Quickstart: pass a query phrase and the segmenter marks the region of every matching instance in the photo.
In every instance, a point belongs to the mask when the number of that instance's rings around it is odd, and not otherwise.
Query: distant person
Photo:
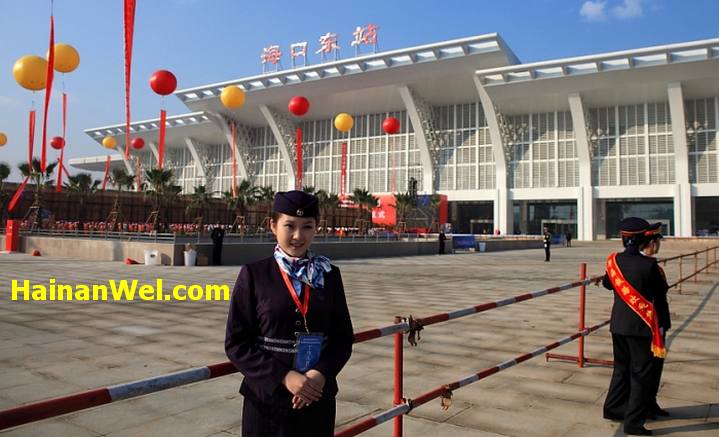
[[[439,250],[438,254],[441,255],[445,254],[445,243],[446,239],[447,239],[445,234],[444,231],[440,231],[439,236]]]
[[[565,246],[567,247],[571,247],[572,234],[571,232],[567,232],[565,235]]]
[[[549,231],[547,227],[543,227],[543,245],[545,253],[545,262],[549,262],[550,260],[550,251],[552,234]]]
[[[213,243],[212,260],[212,265],[222,265],[221,258],[222,251],[223,241],[225,234],[225,230],[218,225],[217,225],[212,228],[210,236]]]

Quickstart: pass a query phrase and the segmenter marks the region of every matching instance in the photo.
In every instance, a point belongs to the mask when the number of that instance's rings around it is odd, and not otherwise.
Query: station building
[[[377,195],[407,190],[409,178],[417,179],[419,194],[441,193],[449,200],[449,219],[456,233],[541,233],[543,226],[584,241],[617,237],[617,221],[633,214],[663,223],[666,234],[686,237],[719,231],[719,153],[716,148],[719,119],[719,38],[531,63],[521,63],[498,33],[477,36],[309,65],[175,91],[190,112],[167,117],[165,165],[175,170],[176,182],[189,194],[196,185],[207,185],[215,192],[229,191],[232,183],[231,121],[237,126],[235,139],[238,177],[275,190],[293,189],[295,181],[295,127],[303,127],[303,184],[336,193],[340,191],[342,142],[347,144],[345,190],[366,189]],[[131,123],[131,137],[142,137],[149,147],[131,153],[130,161],[124,157],[125,123],[85,130],[99,144],[105,136],[115,136],[121,153],[112,156],[112,164],[134,171],[137,158],[144,169],[156,166],[159,118]],[[234,84],[246,90],[246,104],[238,110],[228,111],[218,99],[222,88]],[[311,101],[310,113],[298,120],[287,112],[287,101],[300,94]],[[76,169],[103,171],[106,157],[102,155],[69,160]],[[347,135],[334,130],[332,118],[341,111],[354,115],[354,128]],[[401,131],[393,135],[383,134],[381,123],[388,115],[400,119]]]

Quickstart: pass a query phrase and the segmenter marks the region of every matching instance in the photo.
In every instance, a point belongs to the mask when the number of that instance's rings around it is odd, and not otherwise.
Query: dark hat
[[[297,190],[282,192],[276,192],[273,204],[273,211],[275,212],[297,217],[315,217],[319,216],[319,206],[317,197],[311,194]]]
[[[631,237],[638,236],[658,238],[662,238],[661,233],[661,223],[659,222],[652,224],[641,218],[635,217],[629,217],[622,220],[619,224],[619,228],[620,232],[623,237]]]

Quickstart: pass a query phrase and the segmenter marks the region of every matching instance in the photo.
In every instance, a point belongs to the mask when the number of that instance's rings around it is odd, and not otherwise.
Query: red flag
[[[64,153],[65,147],[62,147],[60,154],[60,163],[58,171],[57,181],[56,186],[56,192],[62,192],[62,176],[63,172],[67,173],[64,164]],[[66,136],[66,128],[67,106],[67,96],[65,92],[63,92],[62,97],[62,137],[65,142],[65,145],[67,145]]]
[[[302,139],[302,130],[299,126],[296,130],[296,174],[296,189],[301,191],[302,187],[303,160]]]
[[[28,181],[29,177],[27,175],[21,184],[16,191],[9,204],[8,209],[9,212],[12,212],[24,189]]]
[[[105,191],[110,169],[111,159],[110,155],[108,155],[106,160],[105,169],[102,185],[102,190]]]
[[[46,168],[47,121],[47,118],[54,74],[54,18],[51,14],[50,21],[50,34],[47,69],[46,72],[46,83],[44,105],[44,113],[42,139],[41,150],[41,171],[44,172]]]
[[[130,107],[130,94],[131,74],[132,52],[134,28],[134,23],[136,0],[124,0],[124,45],[125,67],[125,100],[126,120],[125,143],[125,158],[129,158],[130,142],[130,122],[131,118]]]
[[[341,172],[340,179],[340,196],[344,196],[346,192],[347,165],[347,143],[342,143],[341,148]]]
[[[161,109],[160,118],[159,134],[158,155],[158,166],[161,170],[163,168],[164,158],[165,133],[166,131],[166,109]]]
[[[236,147],[236,126],[234,122],[231,122],[232,144],[231,146],[232,150],[232,189],[233,197],[237,197],[237,170]]]
[[[28,159],[28,163],[31,170],[32,168],[32,162],[34,145],[35,123],[35,116],[36,114],[34,109],[29,112],[29,133],[28,152],[29,152]]]

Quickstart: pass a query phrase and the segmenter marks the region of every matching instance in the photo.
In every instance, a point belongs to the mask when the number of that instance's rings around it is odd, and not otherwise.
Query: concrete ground
[[[0,254],[0,409],[85,390],[225,361],[223,346],[227,302],[11,302],[9,281],[19,278],[47,284],[50,277],[64,283],[105,283],[109,279],[137,279],[151,284],[160,276],[168,286],[180,283],[234,283],[238,267],[159,267],[129,266],[114,262],[89,262]],[[576,280],[580,262],[588,262],[590,275],[602,272],[605,255],[617,248],[618,242],[574,243],[574,248],[555,248],[550,263],[544,263],[542,250],[340,261],[355,331],[391,324],[395,315],[427,316]],[[612,369],[594,365],[579,370],[576,364],[536,358],[454,392],[452,408],[443,412],[437,399],[416,409],[405,419],[405,435],[430,436],[622,436],[620,424],[601,419],[602,406]],[[405,397],[413,397],[576,332],[578,293],[575,289],[425,328],[419,346],[405,348]],[[658,435],[719,436],[719,303],[718,292],[719,267],[684,286],[682,295],[673,290],[670,299],[673,322],[659,403],[672,414],[670,418],[646,423]],[[240,436],[242,398],[237,392],[241,376],[231,375],[34,423],[1,432],[3,436],[179,436]],[[388,337],[356,345],[350,362],[339,377],[337,428],[392,406],[392,339]],[[588,287],[588,325],[608,319],[612,294],[595,286]],[[586,356],[611,360],[611,341],[606,327],[587,339]],[[661,257],[692,251],[691,243],[666,242]],[[368,436],[391,436],[391,422],[362,434]],[[666,266],[670,282],[678,278],[678,262]],[[576,354],[576,342],[554,352]],[[684,263],[685,275],[694,261]]]

